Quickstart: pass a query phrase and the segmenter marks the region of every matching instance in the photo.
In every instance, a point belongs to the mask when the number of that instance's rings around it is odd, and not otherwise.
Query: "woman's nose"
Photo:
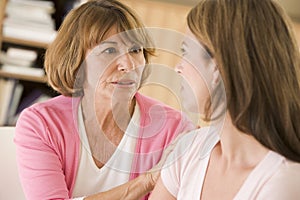
[[[117,63],[117,69],[120,71],[124,72],[128,72],[132,70],[135,70],[135,63],[133,59],[130,54],[131,53],[125,53],[119,57]]]

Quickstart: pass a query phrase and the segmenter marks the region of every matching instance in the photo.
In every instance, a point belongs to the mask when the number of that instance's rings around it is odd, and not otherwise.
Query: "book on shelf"
[[[3,36],[6,37],[15,38],[17,39],[30,41],[35,42],[45,43],[47,44],[52,42],[55,38],[57,33],[53,30],[54,31],[48,31],[44,29],[34,28],[35,27],[27,28],[22,28],[22,26],[4,25],[3,28]]]
[[[9,0],[6,9],[6,17],[3,22],[3,36],[13,38],[35,42],[48,43],[52,42],[56,36],[55,23],[52,15],[55,11],[54,7],[54,3],[52,1],[32,0]]]
[[[20,66],[4,64],[3,66],[2,64],[1,70],[4,72],[15,74],[28,76],[43,77],[45,74],[44,69],[40,68],[28,67],[20,67]]]
[[[16,3],[20,5],[21,6],[26,6],[35,7],[47,10],[52,13],[53,11],[54,13],[54,5],[53,1],[49,0],[9,0],[9,2],[14,3]]]
[[[34,64],[37,59],[38,55],[36,51],[24,49],[19,48],[9,47],[6,52],[1,51],[0,54],[0,62],[1,64],[0,69],[4,72],[12,73],[14,74],[31,76],[42,77],[45,75],[44,70],[41,68],[33,67]]]
[[[6,52],[2,51],[0,53],[0,63],[10,65],[14,65],[22,67],[32,67],[38,56],[36,51],[18,48],[15,48],[9,47]]]
[[[53,26],[55,25],[53,21],[47,23],[45,22],[29,20],[26,20],[22,19],[21,22],[23,23],[20,23],[20,19],[16,18],[8,17],[3,20],[3,25],[5,26],[9,26],[16,27],[21,29],[22,28],[28,29],[28,27],[32,28],[36,28],[36,29],[41,30],[54,31],[52,30],[56,27]]]
[[[20,101],[24,88],[25,87],[21,84],[15,84],[13,94],[10,102],[8,111],[6,115],[7,117],[6,125],[14,125],[15,123],[15,115],[17,110],[18,104],[19,106]]]
[[[54,5],[52,1],[40,1],[36,0],[32,1],[26,0],[20,0],[16,1],[12,0],[9,0],[6,7],[6,15],[10,18],[19,19],[25,21],[29,21],[48,24],[54,24],[54,22],[51,15],[54,13],[55,9],[54,10]]]
[[[7,49],[7,52],[6,52],[9,57],[14,58],[18,58],[26,60],[35,61],[33,60],[37,59],[37,52],[32,50],[30,50],[19,48],[18,48],[11,47]]]
[[[0,101],[0,126],[6,125],[9,123],[9,119],[8,119],[12,112],[17,110],[18,103],[21,97],[22,91],[23,91],[23,87],[16,82],[18,81],[11,79],[7,79],[9,80],[4,79],[0,79],[0,94],[1,92]]]

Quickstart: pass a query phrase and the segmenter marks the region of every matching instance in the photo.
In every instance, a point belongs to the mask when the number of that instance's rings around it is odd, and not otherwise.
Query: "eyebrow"
[[[114,41],[102,41],[100,44],[100,45],[105,44],[112,44],[117,45],[118,43]]]

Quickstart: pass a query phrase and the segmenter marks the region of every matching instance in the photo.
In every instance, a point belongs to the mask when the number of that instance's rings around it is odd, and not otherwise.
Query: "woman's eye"
[[[129,51],[129,53],[133,53],[137,54],[143,51],[143,48],[139,46],[136,46],[132,47]]]
[[[181,54],[183,56],[187,54],[185,53],[187,53],[185,48],[181,47],[183,48],[180,48]]]
[[[111,47],[109,48],[105,48],[107,49],[103,50],[103,53],[107,53],[110,54],[118,52],[117,51],[115,48]]]

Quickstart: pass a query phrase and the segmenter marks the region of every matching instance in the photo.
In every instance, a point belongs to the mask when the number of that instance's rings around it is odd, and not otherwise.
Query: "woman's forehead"
[[[129,38],[129,37],[122,33],[118,33],[114,35],[113,35],[110,37],[108,37],[99,43],[98,45],[107,45],[124,46],[132,46],[133,44],[137,44],[137,40],[136,42],[130,39]]]
[[[109,40],[107,39],[112,38],[117,35],[118,35],[120,31],[119,32],[116,26],[114,26],[109,29],[108,30],[102,39],[102,41]]]
[[[123,45],[127,46],[129,45],[136,44],[140,43],[138,36],[136,35],[140,34],[133,30],[123,31],[119,31],[116,27],[112,27],[105,35],[99,44],[109,43],[119,45]]]

